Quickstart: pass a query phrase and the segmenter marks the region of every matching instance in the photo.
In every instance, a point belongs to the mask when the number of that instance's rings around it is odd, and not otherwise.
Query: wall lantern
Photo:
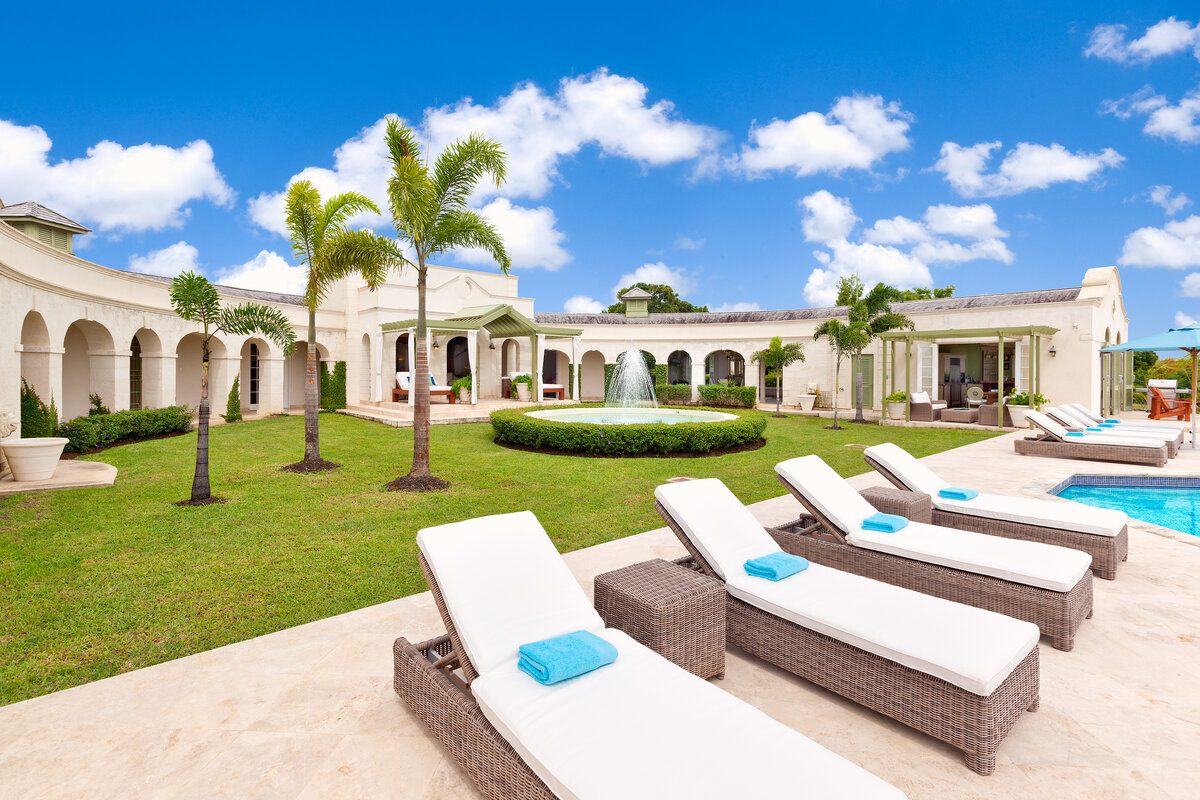
[[[435,337],[432,344],[433,349],[435,350],[439,349],[439,343],[438,341]]]
[[[494,341],[490,341],[489,344],[489,348],[487,348],[491,351],[495,351],[496,347]]]
[[[1051,357],[1055,357],[1056,355],[1056,347],[1052,344],[1049,348],[1048,352]]]

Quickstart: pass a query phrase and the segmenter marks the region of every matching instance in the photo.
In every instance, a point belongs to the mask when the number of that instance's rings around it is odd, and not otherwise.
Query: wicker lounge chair
[[[396,385],[392,391],[392,402],[402,402],[407,401],[412,381],[410,372],[396,372]],[[452,388],[437,385],[436,378],[430,376],[431,383],[430,392],[431,399],[439,396],[446,397],[450,404],[457,402]]]
[[[1066,429],[1040,412],[1029,409],[1025,415],[1027,420],[1037,427],[1039,431],[1035,437],[1014,440],[1014,449],[1017,454],[1158,466],[1165,466],[1169,457],[1167,444],[1159,439],[1142,439],[1111,436],[1100,433],[1089,433],[1076,437],[1069,437]]]
[[[1167,430],[1123,430],[1116,427],[1101,430],[1102,434],[1124,440],[1132,439],[1161,441],[1168,446],[1168,458],[1174,458],[1177,454],[1184,437],[1182,430],[1175,429]],[[1089,419],[1084,419],[1071,409],[1064,407],[1049,406],[1041,410],[1044,414],[1070,432],[1096,433],[1087,429],[1097,426],[1092,425]]]
[[[795,797],[802,786],[803,795],[822,798],[861,797],[894,800],[905,797],[898,790],[721,689],[681,669],[617,629],[607,629],[532,513],[491,516],[419,532],[420,561],[449,634],[415,645],[400,637],[394,644],[395,690],[487,797],[494,800],[570,798],[601,800],[612,798],[726,798],[739,796]],[[610,642],[620,653],[615,662],[594,672],[551,686],[543,686],[516,668],[519,644],[577,630],[588,630]]]
[[[1123,512],[1058,501],[982,493],[968,501],[943,498],[938,493],[951,485],[920,461],[895,444],[886,443],[866,448],[864,452],[866,462],[898,488],[930,496],[933,508],[931,521],[937,525],[1005,537],[1046,543],[1081,550],[1091,555],[1091,568],[1095,576],[1110,580],[1115,579],[1117,567],[1128,556],[1128,537],[1127,518]]]
[[[1113,419],[1116,425],[1115,429],[1128,430],[1181,431],[1185,432],[1189,431],[1190,427],[1182,423],[1170,421],[1134,421]],[[1093,426],[1110,420],[1099,415],[1091,408],[1081,403],[1070,403],[1065,406],[1076,412],[1077,415],[1086,420]]]
[[[997,747],[1024,711],[1038,706],[1038,628],[1024,621],[912,591],[814,563],[803,572],[778,583],[746,575],[742,566],[745,559],[773,552],[778,545],[751,513],[719,479],[677,482],[657,487],[655,507],[705,574],[724,583],[727,591],[727,640],[752,655],[962,750],[971,769],[984,776],[994,771]]]
[[[1001,613],[1036,624],[1056,649],[1070,651],[1078,627],[1092,612],[1093,594],[1089,555],[1078,551],[1039,543],[1014,540],[914,521],[897,533],[876,533],[862,529],[862,521],[878,511],[817,455],[809,455],[776,464],[777,476],[819,524],[814,526],[803,521],[771,531],[783,550],[810,558],[818,563],[932,595]]]
[[[947,403],[939,401],[932,401],[927,392],[915,392],[910,395],[910,419],[914,421],[922,421],[931,422],[940,419],[941,412],[947,407]]]

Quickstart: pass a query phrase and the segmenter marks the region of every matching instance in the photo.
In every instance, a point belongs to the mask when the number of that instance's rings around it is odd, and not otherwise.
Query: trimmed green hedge
[[[689,384],[667,384],[663,382],[659,382],[654,386],[658,405],[686,405],[691,403],[692,390]]]
[[[55,435],[69,439],[65,449],[70,452],[82,452],[124,441],[133,441],[165,434],[186,432],[191,425],[192,415],[189,409],[183,406],[170,406],[165,408],[122,411],[106,414],[79,417],[59,425]]]
[[[704,423],[612,425],[560,422],[530,417],[523,408],[492,412],[491,419],[497,442],[522,447],[562,451],[592,455],[630,456],[677,453],[701,453],[734,448],[754,443],[761,439],[767,421],[765,417],[757,415],[740,416],[733,420]]]
[[[751,386],[732,386],[720,384],[706,384],[698,387],[699,396],[701,404],[722,407],[735,407],[754,408],[757,398],[757,387]]]
[[[344,361],[336,361],[331,374],[326,361],[320,361],[319,388],[319,405],[322,410],[331,411],[345,408],[347,404],[346,365]]]

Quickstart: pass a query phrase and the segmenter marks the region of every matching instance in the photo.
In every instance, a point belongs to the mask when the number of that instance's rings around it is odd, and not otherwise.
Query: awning
[[[541,334],[548,337],[576,337],[582,335],[582,329],[540,325],[514,309],[510,304],[484,306],[463,308],[449,317],[440,319],[428,319],[426,323],[428,329],[433,332],[462,332],[474,330],[487,330],[491,337],[520,337]],[[416,327],[416,319],[384,323],[381,327],[384,331],[407,330]]]

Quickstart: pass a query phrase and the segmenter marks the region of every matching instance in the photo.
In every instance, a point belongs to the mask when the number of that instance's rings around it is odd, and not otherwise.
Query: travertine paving
[[[0,798],[472,798],[478,796],[391,692],[391,643],[399,635],[416,641],[442,632],[431,597],[423,593],[21,703],[0,709]],[[996,774],[984,778],[969,771],[954,750],[732,650],[722,687],[902,788],[913,798],[1195,798],[1200,779],[1200,539],[1139,524],[1131,531],[1131,555],[1115,582],[1096,581],[1095,616],[1081,627],[1073,653],[1062,653],[1042,644],[1042,708],[1022,719],[1000,750]],[[931,457],[928,463],[958,482],[991,491],[1037,495],[1070,474],[1142,473],[1142,468],[1015,456],[1012,434]],[[647,558],[679,556],[683,551],[668,532],[661,529],[569,554],[566,561],[589,592],[594,574]],[[766,523],[794,518],[800,507],[788,496],[757,504],[753,511]],[[1168,472],[1200,475],[1200,453],[1183,451]],[[883,482],[869,473],[853,480],[859,487]],[[704,459],[697,459],[692,476],[704,477]]]

